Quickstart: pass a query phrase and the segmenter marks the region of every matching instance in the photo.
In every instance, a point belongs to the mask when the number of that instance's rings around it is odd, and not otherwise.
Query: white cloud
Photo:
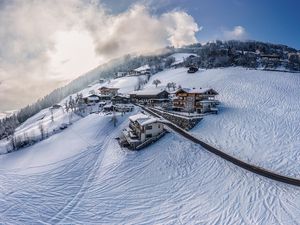
[[[179,46],[196,42],[195,34],[199,29],[193,18],[185,12],[179,11],[168,12],[162,15],[152,15],[147,7],[140,5],[135,5],[127,11],[117,15],[111,14],[99,3],[89,3],[83,0],[46,0],[42,1],[30,0],[5,0],[0,9],[0,43],[6,43],[0,45],[0,78],[1,82],[0,95],[0,109],[8,109],[18,107],[31,102],[47,93],[56,87],[72,79],[95,66],[108,60],[129,53],[145,53],[170,45]]]
[[[236,26],[231,30],[224,30],[223,33],[225,39],[228,40],[243,40],[247,38],[247,33],[244,27],[240,26]]]

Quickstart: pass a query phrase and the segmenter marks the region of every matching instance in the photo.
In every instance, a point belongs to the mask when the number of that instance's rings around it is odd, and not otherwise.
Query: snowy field
[[[128,124],[128,117],[133,113],[129,113],[124,116],[118,115],[117,127],[114,127],[110,116],[94,114],[79,120],[62,132],[32,146],[10,154],[0,155],[0,224],[189,224],[300,224],[300,188],[276,182],[243,170],[209,153],[202,148],[173,133],[169,133],[156,143],[139,152],[133,152],[121,149],[115,139]],[[299,176],[299,120],[300,74],[295,74],[255,71],[238,68],[229,68],[201,71],[194,74],[187,74],[185,69],[163,71],[150,79],[161,79],[162,83],[175,82],[183,86],[212,87],[220,93],[219,99],[222,103],[220,113],[216,115],[206,116],[191,132],[229,153],[251,162],[286,174]],[[153,86],[151,80],[147,86]],[[29,125],[38,118],[33,118]]]
[[[168,57],[172,57],[176,60],[172,63],[172,65],[176,65],[180,63],[183,63],[185,59],[186,59],[190,56],[196,56],[196,54],[184,53],[174,53],[176,54],[172,54],[172,55]]]
[[[219,94],[218,99],[221,103],[219,115],[206,116],[191,132],[200,138],[226,152],[239,158],[252,163],[287,175],[300,177],[300,153],[299,149],[300,145],[300,103],[299,99],[300,93],[300,74],[251,70],[240,68],[228,68],[222,69],[202,70],[193,74],[187,74],[185,68],[165,71],[155,75],[152,79],[159,79],[164,86],[169,82],[173,82],[184,87],[209,87],[215,89]],[[152,83],[150,79],[148,86]]]

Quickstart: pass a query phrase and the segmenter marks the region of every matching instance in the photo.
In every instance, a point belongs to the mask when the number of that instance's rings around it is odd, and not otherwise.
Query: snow
[[[205,88],[199,87],[201,88],[181,88],[181,90],[185,91],[187,93],[204,93],[212,90],[212,88]]]
[[[150,86],[148,86],[143,89],[138,91],[134,91],[129,94],[145,95],[156,95],[164,91],[165,91],[165,86],[160,86],[156,87]]]
[[[153,123],[160,121],[159,119],[155,118],[152,117],[142,113],[139,113],[129,117],[129,120],[133,122],[137,122],[136,121],[142,126],[143,126]]]
[[[99,93],[99,88],[104,87],[115,88],[119,88],[118,92],[121,93],[129,93],[135,90],[135,89],[138,85],[140,81],[142,81],[146,80],[146,76],[142,75],[137,77],[135,76],[127,77],[123,77],[110,80],[103,83],[97,83],[90,86],[78,92],[83,94],[83,96],[88,96],[92,93],[100,94]],[[60,104],[64,104],[69,98],[70,97],[67,97],[61,101]],[[72,97],[75,98],[77,93],[73,94]]]
[[[144,126],[154,123],[161,121],[160,120],[156,118],[150,118],[146,120],[141,123],[142,126]]]
[[[141,72],[147,70],[151,69],[149,68],[151,67],[147,64],[145,65],[144,65],[135,69],[134,70],[134,71]]]
[[[197,224],[298,224],[300,220],[300,188],[273,181],[246,171],[206,151],[201,147],[171,132],[142,151],[132,152],[121,148],[115,139],[129,123],[129,116],[139,113],[136,108],[134,112],[123,115],[117,113],[117,127],[112,121],[112,115],[93,114],[76,121],[64,131],[34,145],[16,152],[0,156],[0,222],[6,224]],[[207,70],[188,75],[185,68],[164,71],[155,75],[151,79],[159,79],[163,84],[174,82],[186,87],[201,86],[211,87],[219,92],[221,107],[219,114],[206,116],[191,132],[227,152],[250,162],[290,175],[299,176],[300,117],[299,110],[300,74],[268,72],[233,68]],[[28,129],[46,114],[42,120],[49,121],[48,111],[42,111],[27,122],[23,129]],[[58,110],[56,119],[62,114]],[[147,86],[151,87],[151,80]]]
[[[172,63],[172,65],[176,65],[181,63],[185,61],[184,60],[190,56],[197,56],[196,54],[186,53],[174,53],[176,54],[172,54],[172,55],[168,57],[173,57],[175,58],[175,62]]]
[[[137,113],[139,114],[136,114],[132,116],[129,117],[129,121],[130,120],[134,122],[141,119],[149,119],[149,116],[145,114],[141,113]]]
[[[186,87],[207,87],[215,89],[219,94],[216,98],[222,103],[219,107],[219,114],[207,116],[191,131],[197,136],[228,153],[247,161],[284,174],[300,177],[300,155],[298,149],[300,145],[300,128],[299,124],[300,118],[300,102],[297,96],[300,96],[300,74],[267,71],[249,70],[242,68],[228,68],[205,70],[199,71],[194,74],[186,74],[186,68],[181,68],[164,71],[155,75],[150,79],[160,79],[161,85],[165,85],[169,82],[174,82],[178,85]],[[148,87],[153,81],[149,80]]]
[[[139,79],[146,80],[146,76],[143,75],[138,77],[133,76],[129,77],[124,77],[112,80],[109,85],[109,87],[120,88],[118,91],[120,92],[118,93],[128,93],[134,90],[138,85]]]
[[[16,139],[22,139],[26,137],[33,140],[37,140],[41,139],[41,132],[40,127],[43,127],[44,132],[45,136],[50,136],[60,131],[59,127],[63,124],[66,124],[74,122],[80,119],[80,117],[70,112],[66,113],[62,107],[57,109],[53,109],[53,122],[52,119],[51,112],[49,108],[42,110],[38,113],[27,120],[18,127],[16,128],[15,135]],[[12,149],[11,148],[10,142],[5,139],[0,140],[0,154],[6,153],[8,149]]]

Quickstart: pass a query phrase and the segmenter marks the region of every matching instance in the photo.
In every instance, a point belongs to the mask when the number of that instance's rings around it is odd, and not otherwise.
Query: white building
[[[130,147],[134,149],[139,149],[155,141],[161,137],[165,133],[164,126],[161,120],[156,118],[151,117],[142,113],[140,113],[133,116],[129,117],[130,123],[129,122],[129,127],[123,130],[123,134],[129,146]]]

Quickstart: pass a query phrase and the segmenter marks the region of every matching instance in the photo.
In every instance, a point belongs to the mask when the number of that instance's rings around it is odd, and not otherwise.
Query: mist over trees
[[[56,89],[49,94],[32,104],[25,107],[21,109],[16,113],[13,116],[0,120],[0,139],[8,137],[12,135],[15,129],[18,125],[26,120],[40,111],[53,105],[59,102],[68,96],[75,93],[80,91],[85,88],[90,84],[98,80],[103,79],[109,79],[114,78],[115,74],[120,71],[129,71],[137,68],[143,65],[147,64],[151,67],[151,72],[154,73],[164,70],[164,59],[172,53],[172,51],[168,52],[170,53],[160,55],[152,56],[139,56],[135,57],[128,55],[116,60],[113,60],[106,64],[100,66],[90,71],[69,83],[66,86]],[[142,80],[139,85],[143,85]]]

